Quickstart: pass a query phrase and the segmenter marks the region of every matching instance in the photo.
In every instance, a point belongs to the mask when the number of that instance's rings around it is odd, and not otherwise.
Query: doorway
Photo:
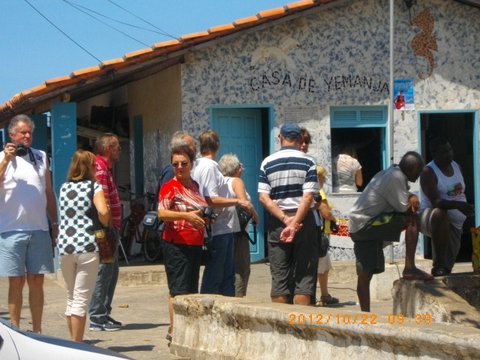
[[[244,167],[244,171],[242,177],[252,202],[259,216],[259,223],[256,230],[256,244],[250,244],[251,262],[257,262],[263,260],[266,256],[266,237],[265,218],[263,208],[259,202],[257,188],[259,172],[261,161],[269,154],[270,142],[269,121],[271,112],[269,108],[212,108],[211,116],[212,122],[212,127],[218,134],[220,138],[220,150],[217,156],[217,162],[223,154],[232,153],[238,156]],[[250,222],[248,230],[251,239],[254,239],[254,229]]]
[[[468,203],[475,205],[475,175],[477,172],[476,160],[477,161],[475,141],[475,112],[460,112],[438,113],[420,113],[421,149],[422,154],[427,164],[432,160],[429,150],[429,143],[431,139],[441,136],[447,139],[450,143],[454,152],[454,160],[460,165],[465,182],[465,192]],[[458,262],[466,262],[471,261],[472,248],[470,230],[471,227],[475,226],[475,217],[470,217],[464,222],[460,251],[456,260]],[[424,246],[425,258],[431,259],[432,255],[431,248],[431,239],[424,237],[425,241]]]

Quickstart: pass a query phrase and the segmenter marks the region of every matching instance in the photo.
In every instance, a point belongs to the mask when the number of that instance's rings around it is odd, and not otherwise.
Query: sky
[[[46,80],[70,74],[72,71],[97,65],[102,61],[121,57],[125,53],[149,47],[156,43],[166,41],[187,34],[203,31],[214,26],[230,23],[237,19],[255,15],[260,11],[280,7],[296,0],[0,0],[0,104],[5,103],[18,93],[40,85]],[[63,32],[74,40],[78,45],[66,37]]]

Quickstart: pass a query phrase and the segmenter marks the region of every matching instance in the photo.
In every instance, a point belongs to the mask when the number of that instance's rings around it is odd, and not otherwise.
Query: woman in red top
[[[195,156],[193,150],[185,144],[172,148],[171,162],[174,170],[174,178],[165,184],[160,190],[159,197],[158,216],[165,224],[163,235],[164,242],[163,247],[164,260],[170,296],[169,301],[170,327],[166,338],[171,343],[173,328],[173,298],[178,295],[198,293],[199,274],[201,262],[201,252],[204,239],[205,220],[203,218],[203,212],[208,205],[199,192],[199,185],[192,179],[190,175]]]

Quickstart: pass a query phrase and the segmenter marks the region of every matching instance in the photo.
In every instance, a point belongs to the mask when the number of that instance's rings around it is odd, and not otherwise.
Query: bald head
[[[417,180],[421,173],[424,166],[424,162],[422,156],[414,151],[410,151],[403,155],[400,161],[399,166],[402,171],[407,177],[409,181],[414,182]]]

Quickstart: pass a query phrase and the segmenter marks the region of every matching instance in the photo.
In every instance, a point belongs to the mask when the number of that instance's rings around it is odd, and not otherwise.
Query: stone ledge
[[[393,297],[393,305],[394,313],[400,313],[409,316],[413,316],[427,313],[431,314],[436,322],[460,323],[466,326],[472,326],[480,329],[480,311],[470,304],[480,303],[479,296],[480,292],[478,286],[480,279],[480,275],[464,274],[456,274],[442,278],[437,278],[432,282],[396,280],[393,285],[392,293]],[[464,298],[458,294],[465,294]]]
[[[454,358],[471,359],[478,358],[480,330],[451,324],[447,327],[443,323],[416,324],[415,319],[407,319],[402,326],[392,320],[391,316],[349,312],[336,308],[322,308],[258,302],[246,299],[230,298],[212,295],[177,296],[174,303],[175,315],[174,337],[170,349],[175,355],[199,359],[279,359],[300,358],[304,359],[333,358],[337,360],[401,358],[441,359]],[[363,320],[369,324],[357,324]],[[306,325],[301,324],[303,317]]]
[[[136,269],[132,272],[130,269],[120,268],[118,280],[118,285],[123,286],[153,285],[166,285],[167,283],[166,273],[165,272],[163,266],[162,266],[155,270],[153,269],[148,269],[144,270]]]

